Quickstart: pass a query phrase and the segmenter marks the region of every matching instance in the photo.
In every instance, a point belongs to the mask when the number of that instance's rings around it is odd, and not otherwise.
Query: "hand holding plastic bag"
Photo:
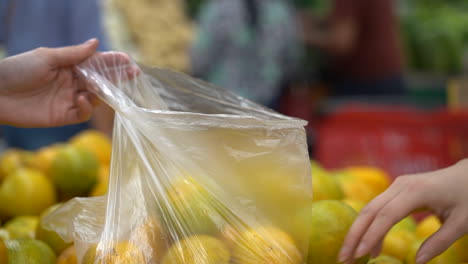
[[[311,186],[310,169],[303,126],[305,122],[280,115],[228,92],[182,74],[166,70],[143,68],[139,77],[130,80],[121,78],[129,65],[103,63],[96,56],[81,65],[80,70],[86,78],[97,85],[96,94],[116,111],[110,179],[107,197],[96,198],[77,198],[69,202],[46,219],[48,227],[54,229],[67,241],[74,241],[81,263],[152,263],[175,264],[181,263],[212,264],[234,263],[297,264],[305,263],[309,231],[306,225],[295,225],[295,215],[311,201]]]

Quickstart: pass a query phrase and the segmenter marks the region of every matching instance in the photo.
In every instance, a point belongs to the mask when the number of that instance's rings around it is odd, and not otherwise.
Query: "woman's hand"
[[[95,54],[98,42],[95,38],[81,45],[58,48],[39,48],[29,52],[10,57],[0,61],[0,123],[22,127],[47,127],[60,126],[83,122],[89,119],[98,100],[96,96],[89,91],[89,84],[78,72],[75,66]],[[108,60],[112,63],[119,62],[130,65],[130,58],[122,53],[111,52],[98,54],[100,60],[104,61]],[[130,68],[129,72],[135,74],[134,70]]]
[[[443,222],[442,227],[422,244],[416,256],[416,264],[423,264],[442,253],[458,239],[468,232],[468,160],[464,160],[451,167],[434,172],[398,177],[390,188],[377,197],[364,208],[350,229],[339,256],[339,261],[345,263],[352,263],[354,259],[370,253],[378,256],[385,235],[393,225],[416,210],[421,209],[428,209],[435,213]]]

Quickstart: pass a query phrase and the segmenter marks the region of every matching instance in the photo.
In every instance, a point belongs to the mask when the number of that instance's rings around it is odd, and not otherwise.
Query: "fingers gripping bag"
[[[209,84],[180,73],[162,69],[140,67],[119,53],[100,53],[79,66],[80,74],[91,83],[96,94],[115,110],[112,158],[107,196],[92,198],[76,198],[67,202],[45,219],[46,228],[55,230],[66,242],[74,242],[80,264],[142,263],[183,264],[306,264],[309,232],[307,209],[312,201],[310,168],[305,137],[304,121],[284,116]]]

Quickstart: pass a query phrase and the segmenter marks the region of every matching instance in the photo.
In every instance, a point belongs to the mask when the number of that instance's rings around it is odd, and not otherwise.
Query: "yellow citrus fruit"
[[[236,245],[233,250],[233,263],[254,264],[298,264],[302,263],[302,257],[294,241],[290,235],[280,229],[273,227],[268,226],[245,230],[241,233]]]
[[[55,203],[56,199],[56,195],[54,187],[52,183],[44,174],[37,170],[29,169],[21,169],[7,176],[1,184],[0,189],[0,210],[3,215],[8,216],[31,215],[37,215],[45,209]]]
[[[184,239],[175,243],[168,251],[163,259],[162,264],[228,264],[231,256],[226,246],[219,240],[213,237],[205,235],[196,235]]]
[[[53,251],[46,244],[41,241],[33,239],[20,239],[18,240],[11,240],[5,241],[8,253],[8,257],[9,263],[14,264],[18,263],[39,264],[56,264],[56,257]]]
[[[8,175],[15,172],[17,170],[23,168],[34,168],[37,164],[33,152],[16,149],[10,149],[2,154],[0,158],[0,180],[4,178]]]
[[[149,263],[159,263],[170,243],[169,238],[158,219],[154,218],[150,218],[145,221],[132,232],[130,240],[134,243],[137,244],[144,254],[148,254],[145,258],[150,260]]]
[[[7,249],[5,244],[1,238],[0,240],[0,263],[5,264],[9,263],[8,262]]]
[[[180,237],[185,236],[189,236],[195,234],[214,234],[218,232],[217,224],[214,222],[219,214],[215,205],[220,203],[215,198],[192,177],[185,177],[176,180],[167,190],[167,197],[169,198],[170,208],[165,208],[164,215],[171,219],[171,227]]]
[[[401,229],[397,230],[391,230],[385,237],[383,242],[382,253],[389,256],[392,256],[400,260],[404,261],[409,253],[412,246],[416,239],[415,234],[405,230]]]
[[[71,246],[63,251],[58,257],[57,260],[57,264],[78,264],[78,261],[75,247],[73,246]]]
[[[406,217],[392,227],[392,230],[405,230],[409,232],[414,233],[416,232],[417,224],[413,217],[409,216],[407,217]]]
[[[58,189],[66,196],[86,196],[96,183],[98,175],[99,164],[94,154],[83,148],[68,145],[60,148],[53,161],[50,170],[50,174]]]
[[[343,202],[351,207],[357,212],[359,213],[366,205],[365,203],[357,200],[349,199],[344,199]]]
[[[459,262],[458,256],[453,246],[452,246],[440,255],[426,263],[429,264],[458,264]],[[406,259],[406,264],[415,264],[416,262],[416,255],[419,248],[423,242],[425,240],[421,239],[417,239],[413,244],[410,249],[410,251]]]
[[[388,175],[383,171],[379,169],[370,167],[351,167],[344,170],[336,172],[336,176],[344,192],[346,198],[349,198],[354,200],[358,200],[366,203],[370,201],[388,188],[390,184]]]
[[[426,238],[430,236],[436,232],[441,226],[441,222],[435,215],[431,215],[427,217],[417,225],[416,230],[416,234],[418,238]]]
[[[381,255],[376,258],[372,259],[368,264],[403,264],[403,262],[398,259],[391,256]]]
[[[18,239],[31,238],[35,238],[35,232],[38,225],[39,220],[37,216],[19,216],[12,219],[6,223],[4,227],[7,232],[9,233],[10,239]]]
[[[144,256],[142,251],[138,247],[132,243],[126,241],[122,241],[117,243],[114,247],[109,250],[98,252],[96,250],[96,245],[89,248],[84,257],[82,263],[86,264],[138,264],[147,263]]]
[[[457,252],[460,258],[460,261],[467,262],[468,262],[468,235],[465,235],[457,241],[454,245],[455,249]]]
[[[343,192],[340,186],[337,181],[333,178],[331,174],[329,173],[317,163],[313,161],[311,163],[312,180],[312,184],[313,200],[317,201],[320,200],[331,200],[335,199],[338,200],[343,198]]]
[[[338,254],[349,229],[357,216],[357,213],[351,207],[340,201],[334,200],[325,200],[312,203],[312,209],[306,212],[312,214],[312,218],[310,225],[312,229],[309,244],[309,255],[307,263],[312,264],[320,263],[321,264],[334,264],[337,262]],[[367,256],[357,260],[356,263],[367,263],[368,258]]]
[[[58,256],[65,248],[69,247],[71,243],[67,243],[63,241],[59,235],[54,231],[50,230],[44,228],[43,223],[45,217],[46,217],[56,210],[61,204],[55,204],[47,209],[41,214],[39,220],[40,218],[39,223],[36,230],[36,238],[44,242],[50,246]]]
[[[99,169],[98,178],[96,185],[93,188],[90,193],[90,196],[95,197],[104,195],[107,193],[109,178],[109,167],[107,166],[101,165]]]
[[[112,145],[110,139],[104,134],[98,131],[94,130],[87,130],[73,137],[70,141],[72,145],[85,148],[95,154],[101,164],[106,165],[110,164],[111,155],[112,149]]]
[[[38,165],[38,169],[42,171],[46,176],[50,176],[50,168],[53,161],[60,148],[64,146],[61,144],[55,144],[50,146],[44,147],[38,150],[36,154],[36,160]]]

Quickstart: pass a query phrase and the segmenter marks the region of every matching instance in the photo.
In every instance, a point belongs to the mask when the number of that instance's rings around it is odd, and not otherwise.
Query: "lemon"
[[[94,186],[90,193],[90,197],[95,197],[104,195],[107,193],[109,178],[109,167],[104,165],[101,165],[99,169],[97,184]]]
[[[66,197],[71,196],[86,196],[96,182],[98,175],[99,164],[94,154],[83,148],[68,145],[60,148],[53,161],[50,170],[51,176],[57,187]]]
[[[4,239],[0,239],[0,263],[4,264],[8,263],[7,249],[5,244],[3,240]]]
[[[36,154],[36,160],[38,165],[38,169],[42,171],[46,176],[50,176],[50,168],[53,161],[58,151],[64,145],[60,144],[55,144],[50,146],[44,147],[38,150]]]
[[[77,256],[76,254],[76,250],[74,246],[71,246],[63,251],[58,257],[57,260],[57,264],[78,264]]]
[[[339,252],[349,229],[356,218],[358,214],[351,207],[340,201],[334,200],[326,200],[313,203],[309,211],[312,215],[312,219],[310,223],[312,230],[309,242],[309,255],[307,263],[312,264],[320,263],[321,264],[336,264]],[[367,263],[368,257],[363,257],[365,258],[358,259],[356,263]]]
[[[392,230],[405,230],[409,232],[415,233],[416,232],[417,224],[413,217],[409,216],[407,217],[406,217],[392,227]]]
[[[335,173],[336,177],[342,188],[346,198],[361,201],[365,203],[369,202],[378,195],[384,191],[388,188],[390,184],[388,175],[383,171],[379,169],[370,167],[351,167],[344,170],[338,171]]]
[[[20,216],[12,219],[6,223],[4,227],[7,232],[8,232],[10,239],[36,238],[35,237],[35,233],[39,220],[37,216]]]
[[[403,264],[403,262],[396,258],[390,256],[382,255],[376,258],[372,259],[368,264]]]
[[[0,180],[4,178],[8,175],[13,173],[17,170],[23,168],[35,168],[37,164],[35,158],[35,156],[33,152],[16,149],[10,149],[2,154],[0,161]]]
[[[404,261],[407,257],[414,242],[415,242],[416,238],[415,234],[405,230],[401,229],[391,230],[385,237],[383,242],[382,253],[389,256],[392,256],[400,260]]]
[[[220,203],[215,198],[192,177],[185,177],[176,180],[167,190],[167,197],[169,198],[170,208],[165,208],[164,214],[170,218],[171,224],[169,228],[175,231],[180,236],[189,236],[195,234],[214,234],[219,231],[215,222],[216,218],[219,214],[216,209],[215,205]]]
[[[53,251],[46,244],[41,241],[33,239],[20,239],[18,240],[9,240],[5,242],[7,248],[9,264],[56,264],[56,257]]]
[[[196,235],[184,239],[175,243],[168,251],[163,259],[162,264],[228,264],[230,259],[230,253],[226,246],[219,240],[213,237],[205,235]]]
[[[240,264],[298,264],[302,263],[302,257],[294,241],[290,235],[283,231],[275,227],[266,226],[253,229],[249,229],[242,231],[236,245],[233,250],[233,263]]]
[[[355,211],[359,213],[366,205],[365,203],[357,200],[349,199],[344,199],[343,202],[354,209]]]
[[[311,164],[312,178],[312,182],[313,200],[327,200],[336,199],[338,200],[343,198],[343,191],[338,183],[326,170],[321,167],[316,162],[312,161]]]
[[[459,262],[458,256],[453,246],[452,246],[440,255],[426,263],[429,264],[458,264]],[[415,264],[417,251],[423,242],[425,240],[421,239],[417,239],[413,244],[410,249],[410,251],[406,259],[406,264]]]
[[[63,250],[69,246],[70,246],[70,243],[68,243],[64,242],[58,234],[54,231],[46,229],[43,226],[43,221],[45,217],[46,217],[58,208],[61,204],[57,204],[50,207],[43,212],[40,216],[39,224],[37,225],[36,234],[36,238],[44,242],[50,246],[54,251],[56,254],[60,254]]]
[[[436,232],[441,226],[441,223],[439,219],[434,215],[430,215],[417,225],[416,232],[417,237],[422,238],[426,238],[430,236]]]
[[[110,163],[112,148],[112,144],[109,138],[104,134],[96,130],[87,130],[75,136],[70,140],[70,143],[75,146],[84,148],[93,153],[99,160],[100,164],[105,165],[109,165]]]
[[[100,252],[96,252],[96,246],[90,247],[86,253],[81,264],[139,264],[146,263],[144,256],[142,251],[132,243],[126,241],[122,241],[117,243],[114,247],[109,250],[104,251]]]
[[[2,183],[0,187],[0,210],[3,215],[13,217],[11,216],[28,215],[37,215],[45,209],[55,203],[56,199],[56,195],[54,187],[52,183],[44,174],[37,170],[29,169],[21,169],[7,176]]]

